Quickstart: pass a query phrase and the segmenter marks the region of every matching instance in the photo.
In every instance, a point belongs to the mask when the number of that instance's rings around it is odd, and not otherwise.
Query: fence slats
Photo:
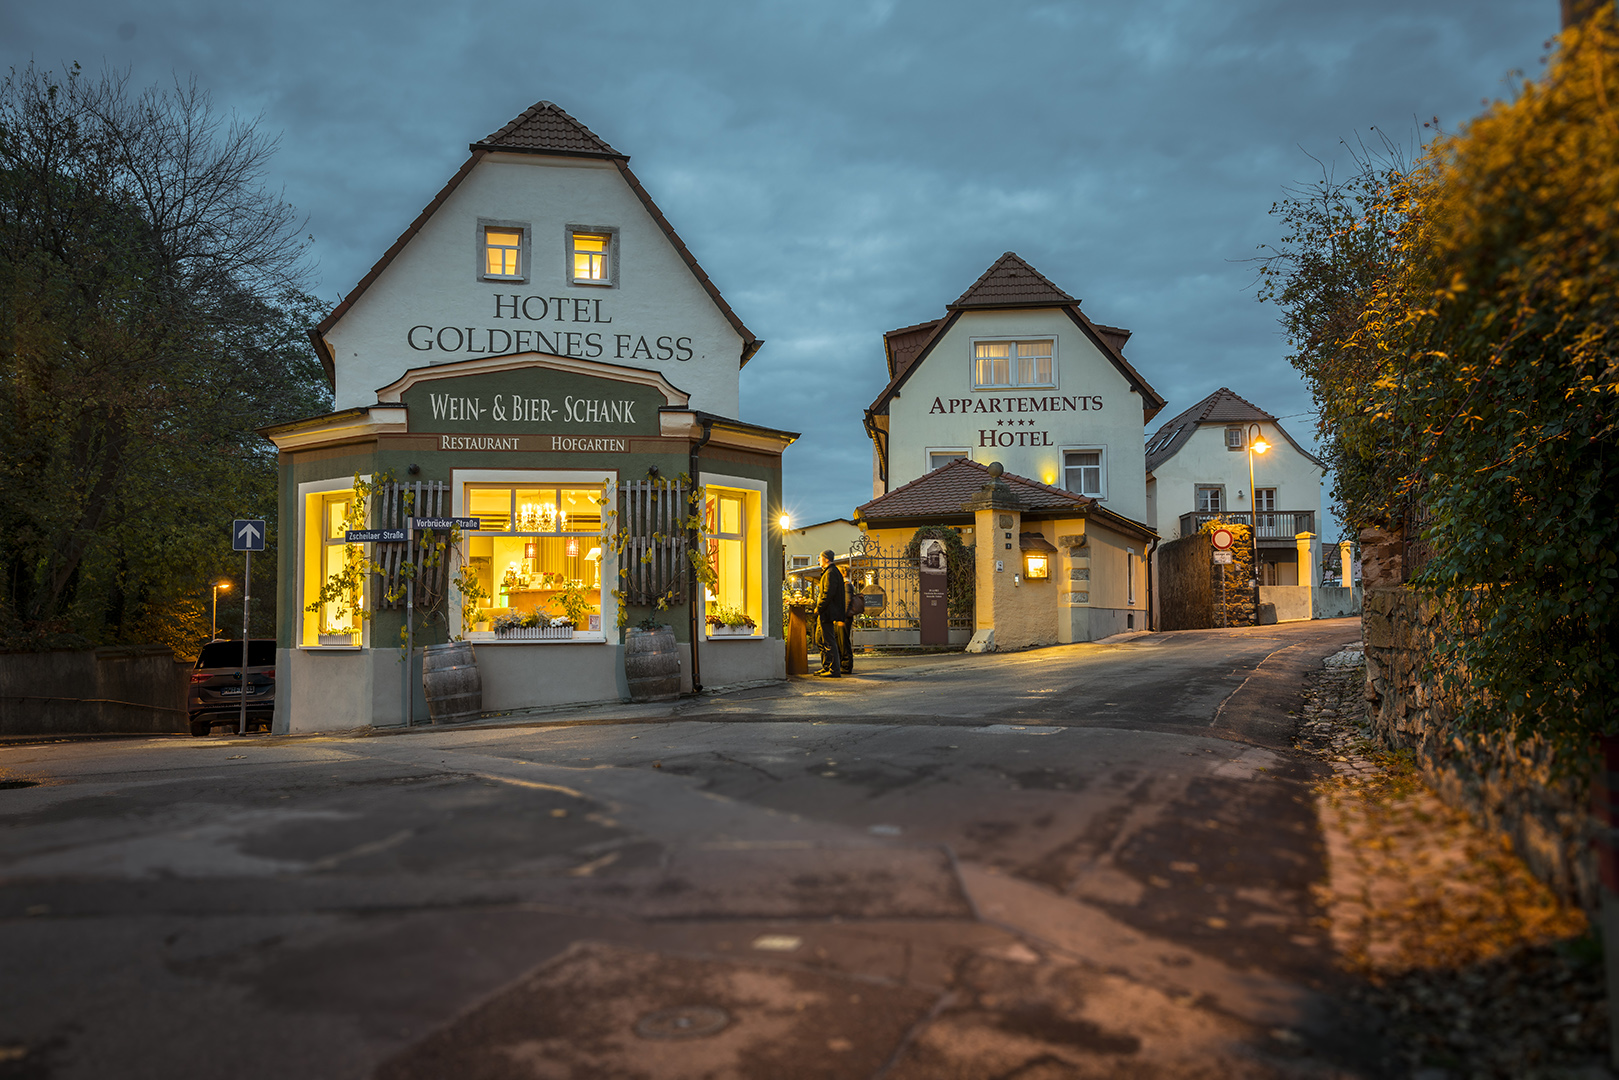
[[[404,529],[408,517],[444,517],[451,501],[449,485],[442,481],[386,481],[372,494],[372,528]],[[430,551],[434,538],[432,534],[417,534],[415,552],[408,552],[406,541],[377,542],[372,545],[372,559],[378,579],[373,598],[374,609],[397,610],[404,608],[402,566],[410,560],[419,565]],[[440,559],[435,566],[422,568],[417,582],[430,592],[442,592],[448,568],[446,559]],[[388,593],[399,592],[396,598],[389,600]]]
[[[620,487],[620,518],[626,535],[622,558],[624,588],[627,602],[638,605],[651,605],[684,585],[689,539],[683,526],[688,492],[685,483],[659,478],[621,482]]]

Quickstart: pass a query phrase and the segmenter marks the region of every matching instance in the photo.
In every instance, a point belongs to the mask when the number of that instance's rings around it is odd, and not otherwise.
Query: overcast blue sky
[[[282,139],[272,179],[309,219],[321,296],[335,305],[466,158],[467,146],[542,98],[556,101],[621,151],[743,320],[767,343],[742,374],[743,418],[804,433],[786,457],[786,498],[799,523],[842,515],[870,497],[870,451],[860,414],[885,382],[881,332],[936,316],[1003,251],[1015,250],[1075,297],[1094,320],[1135,331],[1125,353],[1170,402],[1160,422],[1224,384],[1280,417],[1309,412],[1308,392],[1288,364],[1273,309],[1253,301],[1251,255],[1278,230],[1268,211],[1286,183],[1312,178],[1311,158],[1344,159],[1341,142],[1383,131],[1406,143],[1429,116],[1453,129],[1508,89],[1511,71],[1535,75],[1558,18],[1557,0],[1382,0],[1324,3],[1301,0],[1154,0],[1140,3],[780,2],[756,3],[352,3],[300,0],[259,5],[0,0],[0,63],[129,67],[139,85],[194,73],[222,106],[255,116]],[[1314,436],[1307,414],[1284,421],[1306,443]]]

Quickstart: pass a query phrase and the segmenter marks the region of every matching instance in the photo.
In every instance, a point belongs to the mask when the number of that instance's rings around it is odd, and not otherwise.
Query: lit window
[[[975,387],[982,388],[1053,386],[1053,341],[1049,339],[1030,341],[983,341],[974,343],[974,364]]]
[[[572,281],[576,283],[605,284],[610,282],[610,258],[612,243],[611,233],[570,232],[570,253]]]
[[[473,619],[480,623],[514,615],[556,619],[568,615],[568,603],[584,605],[574,633],[601,632],[601,512],[602,486],[468,484],[463,494],[466,516],[479,518],[481,529],[466,536],[468,562],[487,597]]]
[[[1103,452],[1099,449],[1064,451],[1064,487],[1071,492],[1089,497],[1100,498],[1105,496],[1103,485]]]
[[[1221,512],[1223,508],[1223,491],[1220,487],[1200,486],[1196,488],[1196,504],[1198,513],[1216,514]]]
[[[790,560],[790,569],[808,569],[811,565],[811,556],[807,555],[793,555]]]
[[[1241,427],[1227,427],[1225,433],[1227,450],[1241,450],[1245,448],[1245,433]]]
[[[928,472],[933,471],[946,465],[953,461],[968,457],[968,452],[963,449],[929,449],[928,454]]]
[[[484,277],[491,278],[523,280],[522,260],[523,232],[516,228],[484,227]]]
[[[705,617],[712,620],[734,612],[753,620],[756,634],[763,633],[762,576],[763,552],[758,549],[759,492],[721,487],[711,484],[706,487],[704,498],[704,540],[715,581],[707,586],[705,598]]]
[[[352,491],[310,495],[305,498],[305,608],[303,612],[302,645],[358,645],[364,588],[336,588],[337,584],[364,580],[359,567],[364,554],[360,545],[346,543],[347,529],[365,527],[362,521],[350,520],[354,505]],[[329,582],[335,586],[322,599]]]

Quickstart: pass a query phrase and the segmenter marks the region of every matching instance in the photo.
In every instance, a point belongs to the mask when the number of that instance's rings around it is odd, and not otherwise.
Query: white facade
[[[930,354],[889,405],[888,490],[922,476],[943,453],[960,453],[982,464],[999,460],[1008,471],[1065,489],[1065,451],[1092,450],[1101,453],[1101,501],[1111,510],[1138,521],[1145,521],[1143,401],[1122,373],[1061,309],[966,312],[940,339]],[[1051,341],[1053,377],[1044,386],[981,388],[974,385],[976,344],[985,341]]]
[[[689,395],[691,408],[734,418],[738,412],[738,373],[745,341],[717,306],[616,164],[601,158],[491,152],[476,158],[464,175],[324,337],[335,367],[335,408],[371,405],[378,389],[394,381],[405,369],[478,357],[535,352],[658,371]],[[570,225],[616,237],[609,282],[580,284],[570,281],[567,240]],[[519,280],[488,280],[481,271],[483,227],[491,223],[509,224],[525,233],[526,255]]]
[[[1108,511],[1144,524],[1148,513],[1142,428],[1164,401],[1119,352],[1129,332],[1092,324],[1073,299],[1012,253],[1006,253],[936,322],[888,334],[891,382],[866,413],[874,448],[873,497],[880,497],[960,456],[981,464],[999,461],[1007,472],[1098,500]]]
[[[1320,585],[1323,467],[1319,461],[1296,444],[1277,421],[1229,391],[1223,389],[1161,427],[1147,442],[1151,472],[1147,481],[1148,523],[1166,543],[1182,536],[1183,516],[1214,511],[1245,516],[1256,510],[1254,491],[1250,489],[1248,438],[1254,424],[1270,448],[1253,456],[1253,487],[1259,491],[1261,559],[1273,563],[1266,585]],[[1295,536],[1304,531],[1312,532],[1310,566],[1297,567]]]

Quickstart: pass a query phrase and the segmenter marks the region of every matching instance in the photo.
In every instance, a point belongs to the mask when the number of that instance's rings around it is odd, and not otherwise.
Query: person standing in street
[[[821,553],[820,562],[822,573],[817,594],[815,610],[821,634],[821,669],[816,673],[819,677],[839,678],[842,674],[839,634],[837,624],[846,618],[844,577],[834,564],[835,554],[830,548]]]
[[[852,674],[854,669],[852,639],[851,632],[855,619],[864,613],[865,600],[859,584],[855,581],[851,565],[851,573],[845,575],[847,594],[845,617],[841,625],[842,631],[839,643],[843,674]]]

